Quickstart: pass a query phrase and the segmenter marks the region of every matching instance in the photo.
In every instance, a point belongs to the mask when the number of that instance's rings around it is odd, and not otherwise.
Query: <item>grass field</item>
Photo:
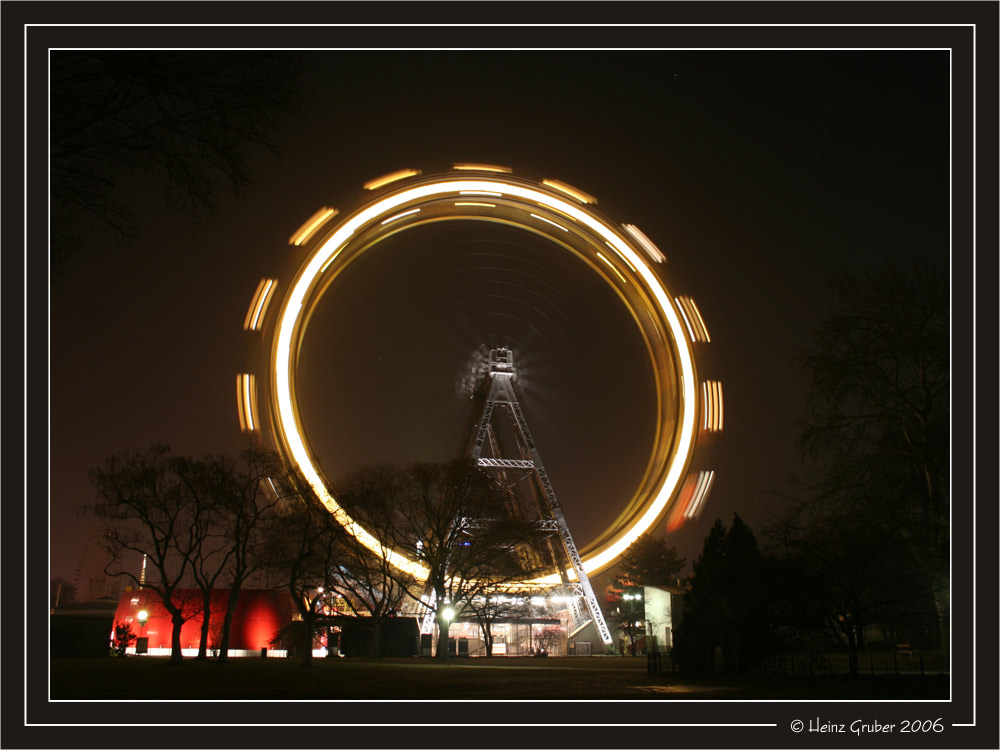
[[[165,657],[51,659],[51,700],[136,699],[246,700],[255,699],[282,700],[392,699],[427,700],[581,699],[606,700],[723,699],[727,700],[938,699],[948,698],[947,678],[901,679],[865,679],[854,682],[841,678],[755,679],[734,678],[688,679],[672,674],[648,676],[645,657],[620,657],[456,659],[446,665],[422,658],[348,659],[315,659],[312,667],[303,667],[298,660],[271,658],[234,659],[226,663],[187,660],[181,665],[171,665]]]

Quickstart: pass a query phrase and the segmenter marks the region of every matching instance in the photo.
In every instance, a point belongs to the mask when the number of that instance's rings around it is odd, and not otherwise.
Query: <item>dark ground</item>
[[[315,658],[312,668],[303,668],[299,659],[261,658],[236,659],[224,664],[187,660],[180,666],[171,666],[165,657],[92,658],[51,660],[51,700],[124,699],[226,699],[239,700],[368,699],[479,700],[516,698],[530,700],[560,699],[627,700],[697,699],[724,700],[937,699],[948,699],[948,677],[859,679],[856,683],[842,677],[792,678],[761,678],[717,677],[709,679],[686,678],[673,674],[648,676],[645,657],[594,657],[539,659],[526,658],[456,659],[446,666],[423,658],[347,659]]]

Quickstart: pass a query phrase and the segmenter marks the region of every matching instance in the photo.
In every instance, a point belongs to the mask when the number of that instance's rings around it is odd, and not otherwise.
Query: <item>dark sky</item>
[[[947,270],[949,254],[948,52],[304,52],[303,107],[284,124],[281,157],[256,157],[253,183],[194,233],[188,218],[163,211],[156,188],[138,178],[130,187],[141,222],[135,245],[122,250],[101,234],[68,263],[51,303],[51,574],[70,578],[93,518],[73,513],[73,505],[94,501],[86,473],[112,453],[163,439],[184,455],[237,450],[242,444],[235,404],[235,374],[249,367],[254,343],[240,325],[261,276],[289,279],[300,259],[286,242],[303,221],[324,204],[349,210],[366,180],[407,166],[433,172],[460,160],[501,164],[526,177],[559,179],[594,195],[609,218],[638,225],[668,256],[660,272],[671,292],[696,298],[713,339],[699,357],[701,374],[724,382],[725,430],[699,458],[717,474],[703,517],[668,538],[691,561],[714,519],[738,513],[757,530],[796,470],[795,429],[807,395],[808,377],[792,360],[834,302],[825,279],[842,268],[860,272],[912,254],[934,258]],[[452,223],[403,233],[364,258],[335,282],[317,309],[303,346],[300,390],[306,427],[326,470],[332,475],[367,461],[448,458],[457,446],[467,414],[455,384],[479,344],[508,343],[519,351],[526,413],[578,544],[583,546],[617,515],[616,497],[629,498],[648,453],[650,386],[637,333],[608,289],[574,258],[520,232],[494,226]]]

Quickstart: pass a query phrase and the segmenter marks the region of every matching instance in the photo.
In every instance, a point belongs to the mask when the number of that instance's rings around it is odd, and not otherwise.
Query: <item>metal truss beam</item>
[[[535,468],[534,462],[530,460],[512,459],[484,458],[480,457],[477,461],[477,465],[481,467],[500,468],[532,469]]]

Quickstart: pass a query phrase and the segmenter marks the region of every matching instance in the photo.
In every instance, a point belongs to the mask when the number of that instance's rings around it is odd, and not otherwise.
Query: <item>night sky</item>
[[[717,476],[702,517],[667,538],[690,562],[717,516],[728,522],[735,511],[759,530],[799,467],[794,438],[808,391],[808,376],[792,359],[834,303],[826,278],[845,268],[859,273],[918,254],[949,268],[949,57],[943,52],[474,52],[303,52],[302,107],[284,122],[281,157],[258,155],[252,184],[194,232],[189,218],[163,210],[157,188],[139,176],[124,187],[138,213],[140,233],[130,248],[100,234],[66,264],[51,299],[51,574],[71,578],[92,518],[75,514],[72,507],[95,500],[86,472],[114,452],[164,440],[182,455],[237,450],[243,445],[235,403],[235,375],[253,364],[254,338],[240,326],[260,277],[290,278],[302,256],[287,239],[321,205],[350,210],[368,179],[409,166],[432,173],[463,161],[507,165],[519,176],[560,179],[595,196],[606,216],[639,226],[668,257],[659,270],[671,292],[696,298],[713,340],[699,351],[700,375],[724,382],[725,429],[699,457]],[[365,462],[452,458],[468,415],[461,380],[478,346],[504,343],[518,351],[526,415],[578,545],[583,546],[615,518],[642,473],[649,450],[651,381],[638,332],[612,293],[581,262],[534,236],[492,224],[451,222],[398,234],[340,276],[317,308],[303,345],[299,390],[305,425],[324,469],[331,477]]]

